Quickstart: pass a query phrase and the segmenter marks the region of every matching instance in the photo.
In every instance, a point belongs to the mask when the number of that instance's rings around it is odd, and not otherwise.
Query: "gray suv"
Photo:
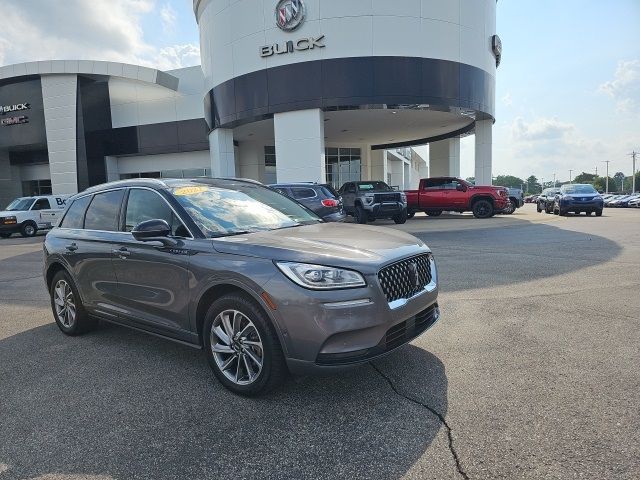
[[[165,180],[140,179],[115,182],[88,189],[72,198],[59,226],[47,234],[44,244],[44,275],[56,324],[66,335],[76,335],[94,328],[98,319],[130,327],[203,349],[216,377],[229,389],[242,395],[255,395],[273,389],[289,373],[302,374],[362,363],[390,352],[428,330],[439,318],[436,264],[430,250],[422,241],[408,234],[390,229],[325,222],[296,202],[262,185],[247,181],[223,179]]]
[[[407,206],[407,201],[405,193],[394,190],[384,182],[380,181],[362,181],[358,182],[349,182],[344,184],[337,193],[342,196],[346,213],[353,216],[358,224],[362,224],[382,218],[393,219],[396,224],[402,224],[406,222],[408,217]]]

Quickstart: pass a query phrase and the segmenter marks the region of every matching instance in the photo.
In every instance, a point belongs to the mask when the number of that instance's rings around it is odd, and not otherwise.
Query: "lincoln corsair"
[[[281,383],[287,373],[302,374],[362,363],[394,350],[429,329],[439,318],[436,264],[430,250],[421,240],[397,230],[339,223],[326,223],[296,201],[254,182],[228,179],[161,180],[125,180],[90,188],[71,199],[59,226],[48,233],[44,243],[44,275],[56,324],[68,336],[89,331],[100,320],[130,327],[203,349],[214,373],[223,385],[241,395],[258,395]]]

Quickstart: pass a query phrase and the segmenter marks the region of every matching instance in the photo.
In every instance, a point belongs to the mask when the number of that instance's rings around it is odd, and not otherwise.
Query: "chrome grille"
[[[431,266],[431,254],[422,254],[397,262],[382,269],[378,274],[378,279],[388,302],[392,302],[401,299],[407,299],[422,291],[432,281]]]

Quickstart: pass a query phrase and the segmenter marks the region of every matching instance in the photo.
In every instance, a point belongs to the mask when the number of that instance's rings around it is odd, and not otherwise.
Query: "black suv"
[[[541,212],[543,211],[548,214],[553,213],[553,209],[556,195],[560,192],[560,188],[546,188],[540,195],[537,200],[537,212]]]
[[[294,183],[278,184],[270,185],[271,188],[297,201],[318,215],[324,220],[330,222],[340,222],[346,220],[346,215],[343,208],[342,199],[330,185],[324,184]]]

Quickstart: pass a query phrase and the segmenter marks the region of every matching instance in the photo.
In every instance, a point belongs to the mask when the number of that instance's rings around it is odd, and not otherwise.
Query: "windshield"
[[[30,197],[28,198],[18,198],[14,200],[7,206],[6,211],[28,211],[32,205],[35,199]]]
[[[178,187],[169,190],[190,215],[206,236],[214,238],[218,237],[293,227],[322,222],[320,218],[296,202],[277,192],[259,185],[238,183],[228,188],[222,186],[194,185]]]
[[[373,182],[361,183],[357,184],[358,190],[361,191],[393,191],[386,183],[378,181]]]
[[[561,188],[562,192],[566,194],[593,194],[597,193],[597,192],[592,185],[566,185]]]

